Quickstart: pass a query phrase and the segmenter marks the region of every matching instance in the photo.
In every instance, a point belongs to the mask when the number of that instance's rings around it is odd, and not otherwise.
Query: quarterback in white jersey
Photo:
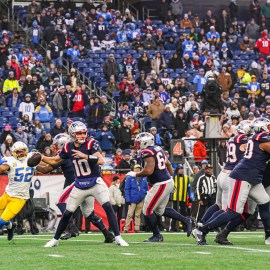
[[[9,157],[5,157],[0,160],[0,173],[7,172],[9,181],[4,194],[0,198],[0,229],[6,225],[8,232],[8,240],[12,240],[16,224],[10,221],[20,212],[29,197],[29,190],[31,182],[35,169],[27,165],[27,161],[30,156],[28,153],[28,147],[24,143],[20,142],[16,142],[13,146],[11,150],[13,156]]]

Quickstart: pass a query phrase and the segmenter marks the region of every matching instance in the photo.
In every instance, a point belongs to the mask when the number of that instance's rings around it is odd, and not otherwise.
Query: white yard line
[[[49,257],[61,258],[65,257],[63,255],[53,254],[48,254]]]

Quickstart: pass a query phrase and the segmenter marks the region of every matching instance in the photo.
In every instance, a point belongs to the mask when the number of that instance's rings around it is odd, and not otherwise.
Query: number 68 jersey
[[[229,176],[235,179],[244,180],[252,184],[257,184],[262,183],[263,174],[267,166],[267,162],[270,158],[270,154],[260,149],[259,144],[270,142],[270,138],[269,133],[265,132],[261,132],[263,133],[255,134],[249,138],[244,156],[242,160],[236,165],[234,169]]]
[[[160,146],[150,146],[141,151],[141,156],[143,160],[148,157],[153,157],[155,161],[155,166],[152,175],[148,176],[148,180],[152,185],[156,183],[166,181],[170,179],[171,177],[168,170],[167,171],[166,161],[166,157],[163,150]]]
[[[29,189],[31,184],[32,176],[34,175],[35,169],[27,165],[27,159],[31,156],[30,152],[25,159],[21,161],[17,159],[12,156],[3,158],[4,164],[9,165],[8,176],[9,181],[7,186],[6,187],[6,192],[10,197],[14,197],[24,199],[29,199]]]

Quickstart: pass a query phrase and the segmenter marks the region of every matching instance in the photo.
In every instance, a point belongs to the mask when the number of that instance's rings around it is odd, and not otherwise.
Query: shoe
[[[116,240],[115,239],[114,235],[110,232],[108,232],[105,237],[104,243],[112,243]]]
[[[234,244],[230,242],[227,238],[217,237],[216,237],[214,241],[219,244],[222,245],[232,245]]]
[[[185,228],[187,235],[188,238],[190,236],[192,232],[192,228],[193,222],[192,218],[189,218],[188,216],[186,223],[185,224]]]
[[[13,239],[14,235],[14,231],[17,226],[17,223],[13,222],[12,223],[12,227],[9,229],[7,229],[7,234],[8,232],[7,239],[9,241],[11,241]]]
[[[203,234],[200,230],[196,228],[197,229],[192,230],[192,234],[194,238],[195,238],[198,243],[202,240],[203,236]]]
[[[148,239],[147,239],[142,242],[163,242],[163,237],[161,234],[157,236],[153,236]]]
[[[59,245],[59,240],[57,240],[53,238],[53,239],[46,243],[46,245],[44,247],[46,248],[55,247]]]
[[[129,245],[120,235],[116,237],[115,238],[115,243],[120,246],[129,246]]]
[[[270,235],[269,237],[265,239],[265,243],[266,245],[270,245]]]
[[[66,233],[62,236],[59,238],[62,240],[67,240],[71,238],[79,236],[79,233],[77,232],[68,232]]]

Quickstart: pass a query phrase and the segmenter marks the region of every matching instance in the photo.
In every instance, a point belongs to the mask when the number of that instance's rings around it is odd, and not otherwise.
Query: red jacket
[[[259,38],[256,42],[255,48],[256,47],[258,49],[260,53],[266,55],[270,54],[270,39],[266,38]]]
[[[206,159],[207,155],[206,147],[205,146],[203,142],[199,141],[197,141],[194,145],[193,150],[193,154],[195,162],[196,161],[201,161],[205,159]]]

